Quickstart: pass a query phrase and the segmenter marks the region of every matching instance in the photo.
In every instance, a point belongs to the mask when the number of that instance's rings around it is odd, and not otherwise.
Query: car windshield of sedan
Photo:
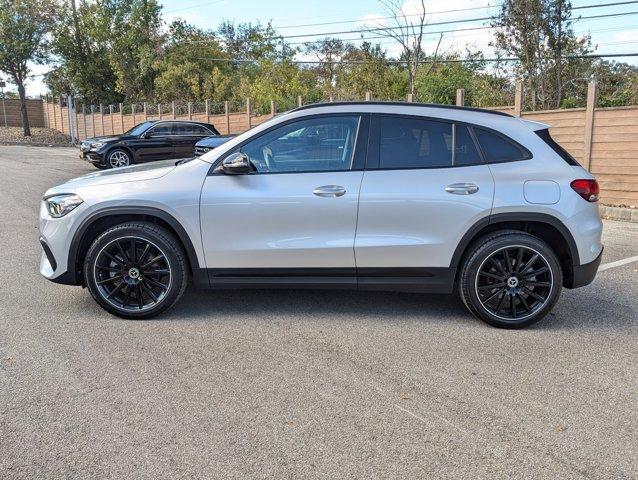
[[[126,135],[130,135],[135,136],[140,135],[146,131],[149,127],[153,125],[154,122],[150,121],[146,121],[135,126],[131,129],[123,134]]]

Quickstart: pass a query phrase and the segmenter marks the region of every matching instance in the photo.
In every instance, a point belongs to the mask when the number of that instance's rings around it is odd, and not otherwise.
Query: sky
[[[316,34],[287,40],[291,42],[301,42],[322,38],[321,34],[377,27],[387,14],[378,0],[207,0],[165,0],[160,2],[163,6],[163,17],[167,23],[177,18],[181,18],[201,28],[214,29],[225,19],[240,22],[260,22],[265,25],[269,20],[282,36]],[[466,31],[468,28],[484,26],[487,21],[469,21],[474,18],[488,17],[497,13],[499,0],[426,0],[430,32],[445,30],[441,44],[441,52],[463,52],[467,49],[483,51],[486,57],[490,56],[491,31],[487,29]],[[574,23],[574,31],[579,34],[590,34],[597,54],[638,52],[638,1],[622,5],[593,8],[574,9],[573,17],[583,17],[634,12],[633,14],[614,17],[588,19],[584,18]],[[35,76],[27,85],[27,95],[38,96],[47,92],[41,75],[51,67],[34,65],[32,69]],[[397,54],[399,50],[394,40],[371,38],[372,43],[380,43],[390,56]],[[615,3],[623,0],[572,0],[572,6],[577,7]],[[407,15],[418,12],[420,0],[404,0],[403,9]],[[427,35],[424,46],[426,52],[432,52],[438,40],[438,34]],[[331,36],[360,42],[361,33],[345,33]],[[638,65],[638,56],[618,59]],[[372,32],[364,34],[364,38],[375,37],[379,33]],[[309,60],[300,55],[299,60]]]

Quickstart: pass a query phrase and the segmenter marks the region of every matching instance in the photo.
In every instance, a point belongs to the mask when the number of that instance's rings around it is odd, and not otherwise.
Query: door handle
[[[314,189],[313,192],[314,195],[322,197],[339,197],[345,194],[346,190],[344,187],[336,185],[324,185],[326,186],[321,186]]]
[[[462,195],[466,195],[473,194],[479,191],[479,187],[475,184],[471,183],[455,183],[445,187],[445,191],[452,194]]]

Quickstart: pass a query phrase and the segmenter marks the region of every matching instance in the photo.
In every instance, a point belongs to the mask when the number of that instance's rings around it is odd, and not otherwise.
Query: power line
[[[506,62],[519,61],[520,59],[516,57],[511,57],[507,58],[471,59],[438,59],[434,63],[470,63],[493,62]],[[638,57],[638,51],[631,53],[594,54],[575,55],[563,56],[562,59],[612,58],[629,57]],[[284,61],[279,60],[274,63],[287,63],[298,64],[319,65],[328,63],[349,64],[365,64],[370,63],[370,60],[343,60],[335,62],[321,61],[286,60]],[[203,60],[233,63],[252,63],[259,62],[259,60],[251,59],[212,58],[208,57],[198,57],[197,60]],[[397,60],[385,59],[383,63],[394,64],[401,64],[408,63],[408,60]],[[433,62],[426,60],[420,63],[428,64]]]
[[[328,22],[305,24],[298,25],[278,26],[273,28],[282,29],[287,29],[317,26],[333,25],[355,23],[361,22],[363,20],[349,20],[332,22]],[[477,7],[472,7],[431,12],[426,12],[426,15],[430,15],[470,11],[488,9],[499,5],[496,4],[488,4],[488,5]],[[381,20],[386,20],[396,18],[391,16],[385,17],[376,17],[368,20],[378,21]],[[407,15],[402,15],[401,18],[419,16],[422,14],[409,14]],[[633,3],[638,3],[638,1],[630,2]]]
[[[331,32],[326,32],[302,34],[290,35],[278,35],[264,38],[264,40],[282,40],[296,38],[327,36],[346,34],[361,34],[371,32],[377,32],[391,30],[395,30],[400,27],[380,27],[378,28],[373,28]],[[497,27],[483,25],[466,28],[442,30],[431,32],[424,32],[424,35],[429,35],[476,30],[483,30]],[[580,17],[573,20],[586,20],[615,17],[633,15],[638,14],[638,10],[631,12],[625,12],[595,15]],[[425,26],[428,26],[461,23],[484,21],[497,18],[495,17],[483,17],[432,23]],[[206,39],[202,40],[195,40],[184,43],[207,43],[213,41],[217,41],[217,39]],[[309,42],[312,40],[295,43],[290,43],[289,45],[301,44]],[[359,40],[361,37],[353,39],[342,39],[346,41],[351,40]],[[386,38],[386,36],[379,36],[378,38]],[[631,3],[638,3],[637,1]]]
[[[489,29],[495,29],[499,27],[487,26],[482,26],[480,27],[472,27],[461,29],[451,29],[424,33],[424,36],[435,35],[446,33],[456,33],[460,32],[462,37],[463,36],[468,34],[462,32],[470,32]],[[576,32],[577,35],[591,33],[608,32],[615,31],[632,30],[638,27],[638,25],[630,25],[630,26],[606,28],[603,29],[587,30]],[[394,40],[384,35],[374,35],[376,36],[361,37],[363,36],[348,38],[339,38],[344,42],[361,40],[365,41],[381,39],[387,39],[391,43],[395,43]],[[308,43],[307,41],[305,42],[293,42],[287,43],[288,46],[301,45]],[[382,45],[390,43],[376,42]],[[582,19],[587,20],[587,17]]]
[[[314,23],[295,25],[287,25],[273,27],[279,29],[288,29],[308,27],[345,24],[361,22],[363,20],[359,19],[357,20],[351,20],[328,22]],[[489,4],[484,6],[464,8],[431,12],[426,12],[426,15],[430,15],[461,12],[466,11],[482,10],[494,7],[500,7],[502,4]],[[630,1],[615,2],[600,4],[595,4],[572,7],[572,10],[607,7],[612,6],[617,6],[633,4],[637,4],[638,0],[634,0]],[[396,18],[391,16],[368,19],[371,21],[388,20]],[[414,14],[401,15],[401,18],[420,16],[422,14],[418,13]]]
[[[327,36],[345,34],[386,31],[391,30],[395,30],[406,27],[378,27],[374,28],[370,28],[354,30],[339,31],[289,35],[283,35],[268,37],[264,38],[267,40],[271,40],[308,37],[315,36]],[[445,21],[441,22],[429,23],[425,26],[445,25],[450,24],[474,22],[497,19],[494,17],[489,17],[473,18],[468,19]],[[588,19],[606,18],[638,14],[638,10],[633,12],[626,12],[596,15],[585,17],[580,17],[579,20]]]

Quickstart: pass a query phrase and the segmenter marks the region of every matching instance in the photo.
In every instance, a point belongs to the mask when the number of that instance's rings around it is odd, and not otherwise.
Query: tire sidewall
[[[465,304],[475,316],[493,326],[504,328],[521,328],[533,324],[540,320],[550,312],[559,298],[563,282],[562,271],[558,260],[552,249],[540,239],[532,235],[520,232],[505,234],[491,238],[485,238],[483,242],[479,241],[466,261],[462,270],[460,285],[461,296]],[[519,320],[510,320],[497,317],[483,307],[476,290],[476,281],[479,269],[489,256],[506,247],[520,246],[535,250],[544,257],[550,268],[552,276],[552,285],[547,302],[530,316]]]
[[[97,237],[89,249],[85,258],[83,271],[86,284],[92,296],[101,307],[113,314],[120,317],[130,319],[142,319],[155,316],[172,306],[181,296],[185,289],[187,281],[187,269],[185,255],[174,239],[169,236],[168,231],[158,230],[157,226],[141,224],[137,225],[129,224],[123,224],[112,228]],[[159,303],[151,308],[140,312],[118,309],[105,300],[100,293],[96,284],[94,268],[99,253],[106,245],[119,238],[133,236],[152,242],[164,253],[170,268],[172,277],[168,291]]]

